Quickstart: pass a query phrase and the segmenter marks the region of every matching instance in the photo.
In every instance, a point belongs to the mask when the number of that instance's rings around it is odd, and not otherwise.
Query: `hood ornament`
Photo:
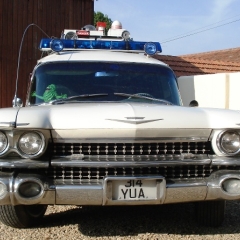
[[[126,120],[116,119],[107,119],[105,120],[120,122],[124,123],[137,124],[147,123],[157,121],[164,120],[162,119],[154,119],[144,120],[145,117],[126,117],[125,116]]]

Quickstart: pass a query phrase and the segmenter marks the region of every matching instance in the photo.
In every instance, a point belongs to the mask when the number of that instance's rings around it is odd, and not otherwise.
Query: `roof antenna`
[[[12,103],[13,105],[13,107],[18,107],[22,105],[22,103],[17,97],[18,81],[19,69],[21,54],[22,46],[25,35],[27,31],[31,26],[35,26],[40,30],[49,38],[50,38],[39,26],[33,23],[31,24],[29,24],[26,28],[24,32],[22,37],[20,46],[19,50],[18,59],[17,72],[16,81],[16,85],[14,98]]]

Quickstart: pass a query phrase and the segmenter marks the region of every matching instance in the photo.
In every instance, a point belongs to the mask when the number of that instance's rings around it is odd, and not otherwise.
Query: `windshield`
[[[40,65],[36,70],[32,79],[29,97],[29,104],[39,104],[52,102],[55,100],[61,100],[62,102],[81,101],[143,101],[163,104],[164,101],[157,101],[157,99],[164,100],[176,105],[181,105],[181,102],[174,74],[169,68],[161,65],[134,63],[95,62],[51,62]]]

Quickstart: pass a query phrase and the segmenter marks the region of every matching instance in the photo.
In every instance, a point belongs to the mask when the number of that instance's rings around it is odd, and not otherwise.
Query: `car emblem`
[[[125,116],[126,120],[116,119],[105,119],[107,120],[119,122],[125,123],[136,124],[148,123],[151,122],[163,120],[164,119],[154,119],[144,120],[145,117],[126,117]]]

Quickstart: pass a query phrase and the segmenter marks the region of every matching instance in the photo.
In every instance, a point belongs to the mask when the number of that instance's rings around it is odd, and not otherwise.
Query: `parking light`
[[[227,179],[222,183],[222,187],[224,191],[230,194],[235,194],[239,195],[240,193],[240,180],[238,179]]]

